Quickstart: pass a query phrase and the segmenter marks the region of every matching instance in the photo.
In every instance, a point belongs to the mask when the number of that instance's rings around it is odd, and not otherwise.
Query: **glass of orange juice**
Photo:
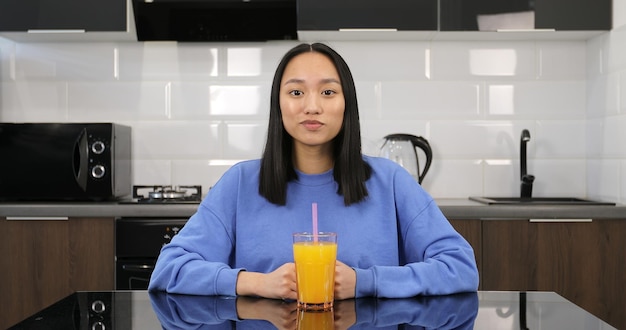
[[[326,232],[321,232],[316,235],[309,233],[293,233],[293,245],[294,261],[296,266],[297,292],[298,298],[297,300],[298,308],[305,310],[329,310],[333,308],[334,292],[334,280],[337,249],[337,237],[336,233]]]
[[[298,309],[297,326],[297,330],[335,330],[334,321],[334,314],[333,310],[311,311],[307,311],[302,309]]]

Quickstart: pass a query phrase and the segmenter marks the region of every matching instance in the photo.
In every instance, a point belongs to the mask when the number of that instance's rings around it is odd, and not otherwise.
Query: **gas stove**
[[[145,185],[135,185],[133,188],[132,200],[121,202],[125,204],[133,203],[144,204],[165,204],[200,203],[202,198],[202,188],[200,185],[184,186],[165,186],[155,185],[151,186]]]

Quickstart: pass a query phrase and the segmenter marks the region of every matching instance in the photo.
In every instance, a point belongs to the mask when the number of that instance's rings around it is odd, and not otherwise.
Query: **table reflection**
[[[296,302],[248,297],[228,297],[181,295],[162,293],[150,293],[150,301],[155,312],[164,329],[322,329],[420,329],[424,328],[435,329],[473,329],[478,310],[479,302],[477,293],[469,293],[441,296],[425,296],[403,299],[386,299],[366,298],[336,301],[332,311],[324,312],[304,312],[297,309]]]

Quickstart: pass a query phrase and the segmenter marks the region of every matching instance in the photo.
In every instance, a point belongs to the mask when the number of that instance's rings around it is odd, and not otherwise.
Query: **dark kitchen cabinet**
[[[298,24],[298,31],[312,31],[316,30],[331,31],[337,31],[341,29],[396,29],[400,31],[436,31],[438,26],[438,0],[345,0],[341,1],[331,0],[297,0]]]
[[[626,235],[626,220],[603,220],[588,222],[533,222],[522,220],[487,220],[482,222],[482,265],[481,282],[483,290],[554,291],[616,327],[620,329],[626,329],[626,318],[623,309],[626,304],[626,288],[623,283],[626,278],[625,262],[626,258],[623,239]]]
[[[610,30],[612,26],[612,0],[511,0],[507,1],[495,0],[440,0],[440,31],[476,31],[480,30],[493,31],[499,29],[553,29],[557,31],[579,31]],[[527,20],[532,17],[535,25],[529,25],[532,21]]]
[[[84,30],[88,32],[127,31],[127,0],[0,0],[0,31],[7,32],[22,32],[31,30]]]
[[[482,235],[481,220],[475,219],[469,219],[457,220],[451,219],[449,221],[456,230],[460,234],[467,240],[474,250],[477,266],[479,273],[482,273]]]
[[[0,316],[0,329],[5,329],[60,299],[78,290],[114,290],[114,218],[70,218],[66,220],[8,220],[0,217],[0,230],[3,234],[3,238],[0,242],[0,250],[2,254],[0,261]]]

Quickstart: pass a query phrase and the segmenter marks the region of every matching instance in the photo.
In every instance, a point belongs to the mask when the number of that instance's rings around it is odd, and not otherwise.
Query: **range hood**
[[[227,41],[257,41],[280,40],[297,40],[297,23],[296,0],[132,0],[138,41],[169,41],[192,42]]]

